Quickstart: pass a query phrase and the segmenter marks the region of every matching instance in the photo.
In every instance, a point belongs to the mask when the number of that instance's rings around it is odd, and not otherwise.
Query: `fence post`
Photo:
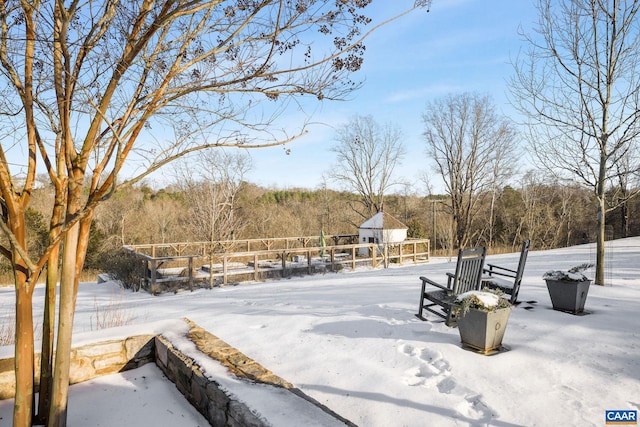
[[[333,246],[331,249],[331,255],[330,253],[331,261],[331,271],[334,272],[335,270],[335,249]]]
[[[227,256],[225,255],[223,255],[223,285],[226,286],[227,284]]]
[[[352,267],[352,270],[355,270],[356,266],[356,250],[355,246],[351,248]]]
[[[151,278],[151,284],[149,288],[150,289],[152,294],[155,294],[157,285],[156,284],[156,273],[157,275],[156,268],[156,260],[152,258],[151,263],[151,270],[150,274]]]
[[[150,260],[146,259],[144,261],[142,274],[144,287],[145,287],[145,290],[150,291],[150,278],[148,272],[150,271],[149,266],[149,261]]]
[[[372,267],[373,268],[377,267],[376,266],[377,258],[377,252],[376,248],[374,244],[370,244],[369,247],[369,251],[371,255]]]
[[[383,264],[384,268],[388,268],[389,264],[389,244],[387,243],[385,243],[383,249]]]
[[[254,281],[257,281],[258,279],[258,255],[254,253]]]
[[[282,260],[282,275],[281,275],[283,278],[286,277],[286,255],[287,255],[286,251],[282,251],[282,256],[281,254]]]

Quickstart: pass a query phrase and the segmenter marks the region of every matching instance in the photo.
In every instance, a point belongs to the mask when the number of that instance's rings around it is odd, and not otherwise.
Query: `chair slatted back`
[[[473,290],[479,290],[483,268],[486,256],[486,247],[478,247],[465,249],[459,251],[458,258],[454,280],[452,287],[453,294],[456,295]]]

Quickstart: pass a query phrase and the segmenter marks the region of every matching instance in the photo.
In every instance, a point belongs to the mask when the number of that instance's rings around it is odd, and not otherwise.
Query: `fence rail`
[[[248,251],[222,252],[202,251],[203,243],[185,243],[125,246],[125,249],[142,261],[141,287],[155,294],[186,287],[191,290],[195,287],[207,287],[220,286],[245,281],[258,281],[270,278],[338,271],[347,268],[354,269],[358,267],[387,268],[390,264],[425,263],[429,261],[430,253],[430,244],[428,239],[411,239],[397,244],[346,244],[334,246],[287,247],[275,249]],[[293,242],[294,238],[282,239],[282,241]],[[189,247],[193,252],[189,254],[184,253]],[[208,249],[212,246],[207,242]]]
[[[136,253],[143,253],[152,257],[192,255],[198,254],[203,255],[210,253],[247,252],[266,250],[289,249],[305,247],[321,247],[323,238],[319,236],[298,236],[296,237],[270,238],[193,242],[127,245],[124,248]],[[333,242],[333,246],[357,243],[359,234],[341,234],[339,235],[324,235],[325,242]]]

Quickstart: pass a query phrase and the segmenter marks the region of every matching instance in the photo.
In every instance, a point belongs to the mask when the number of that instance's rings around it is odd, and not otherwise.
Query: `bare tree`
[[[47,265],[47,301],[55,302],[55,284],[60,282],[54,352],[54,304],[46,304],[38,423],[53,426],[66,426],[72,328],[78,280],[86,255],[90,227],[95,208],[119,188],[138,182],[164,165],[188,153],[210,147],[237,146],[252,148],[283,144],[296,138],[304,129],[278,131],[274,121],[293,96],[309,95],[318,99],[339,99],[358,86],[349,76],[360,68],[365,48],[362,41],[380,24],[366,31],[369,20],[362,12],[369,2],[356,0],[291,2],[283,0],[248,1],[226,0],[194,1],[153,0],[21,1],[0,0],[0,91],[0,128],[4,136],[0,151],[0,195],[6,212],[0,226],[8,242],[0,251],[13,265],[16,297],[16,392],[13,422],[15,427],[31,426],[34,398],[34,350],[32,297],[36,279]],[[50,219],[49,246],[40,258],[29,253],[26,242],[25,214],[33,191],[37,169],[44,166],[55,193]],[[410,10],[429,2],[419,0]]]
[[[194,156],[179,163],[176,168],[179,175],[177,186],[182,190],[188,206],[183,219],[189,224],[190,234],[198,241],[210,242],[209,257],[209,266],[213,265],[216,241],[225,241],[230,240],[239,235],[243,227],[240,216],[236,215],[238,209],[237,202],[238,196],[244,182],[244,177],[251,167],[250,158],[246,153],[231,153],[223,150],[211,151],[200,151]],[[214,275],[210,274],[210,289],[214,285],[213,281]]]
[[[345,186],[359,195],[359,201],[365,212],[355,209],[365,218],[369,217],[383,210],[384,196],[392,186],[401,182],[393,180],[393,173],[406,151],[401,140],[402,136],[400,130],[390,124],[382,126],[375,122],[372,116],[355,116],[349,122],[338,129],[336,138],[337,142],[331,149],[337,156],[337,164],[329,173],[331,178]]]
[[[184,219],[190,224],[191,234],[196,240],[203,241],[229,240],[239,235],[242,227],[240,219],[237,215],[237,198],[243,184],[245,175],[251,169],[251,159],[246,153],[233,153],[222,150],[203,151],[177,165],[178,181],[177,186],[183,192],[188,208]]]
[[[623,201],[607,199],[607,190],[614,185],[618,170],[616,166],[637,143],[640,127],[640,70],[639,66],[640,32],[638,25],[640,1],[561,0],[538,0],[539,20],[533,35],[525,35],[530,50],[515,62],[515,76],[510,83],[515,105],[529,118],[530,144],[541,164],[561,177],[570,179],[591,189],[597,201],[597,215],[596,284],[604,285],[604,250],[606,214]],[[626,194],[625,200],[636,195],[635,191]]]
[[[136,209],[136,215],[127,218],[131,234],[135,233],[136,241],[141,241],[155,243],[180,242],[190,238],[190,234],[187,226],[183,222],[186,202],[184,200],[176,199],[166,192],[157,192],[152,199],[145,199],[140,208]],[[147,224],[142,231],[139,226],[134,226],[141,223]]]
[[[139,224],[140,217],[130,221],[129,219],[135,216],[140,207],[143,203],[143,196],[142,192],[136,191],[122,191],[114,194],[109,200],[97,207],[94,217],[94,222],[108,237],[108,241],[113,248],[119,248],[124,245],[136,243],[127,239],[128,231],[128,222],[132,223],[131,228],[136,228],[135,224]]]
[[[511,175],[517,154],[515,139],[516,132],[510,122],[497,114],[488,97],[475,94],[465,93],[458,95],[450,95],[428,103],[423,118],[428,156],[433,159],[444,182],[446,192],[450,198],[445,202],[452,216],[455,229],[455,244],[459,247],[465,247],[469,241],[472,221],[477,213],[480,198],[496,188],[498,183]]]

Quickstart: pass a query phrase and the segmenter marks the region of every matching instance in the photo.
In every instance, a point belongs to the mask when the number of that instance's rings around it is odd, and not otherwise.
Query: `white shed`
[[[408,228],[398,220],[389,214],[383,212],[379,212],[359,226],[359,243],[370,243],[379,244],[398,243],[406,240]],[[359,248],[359,255],[368,255],[368,248]]]

